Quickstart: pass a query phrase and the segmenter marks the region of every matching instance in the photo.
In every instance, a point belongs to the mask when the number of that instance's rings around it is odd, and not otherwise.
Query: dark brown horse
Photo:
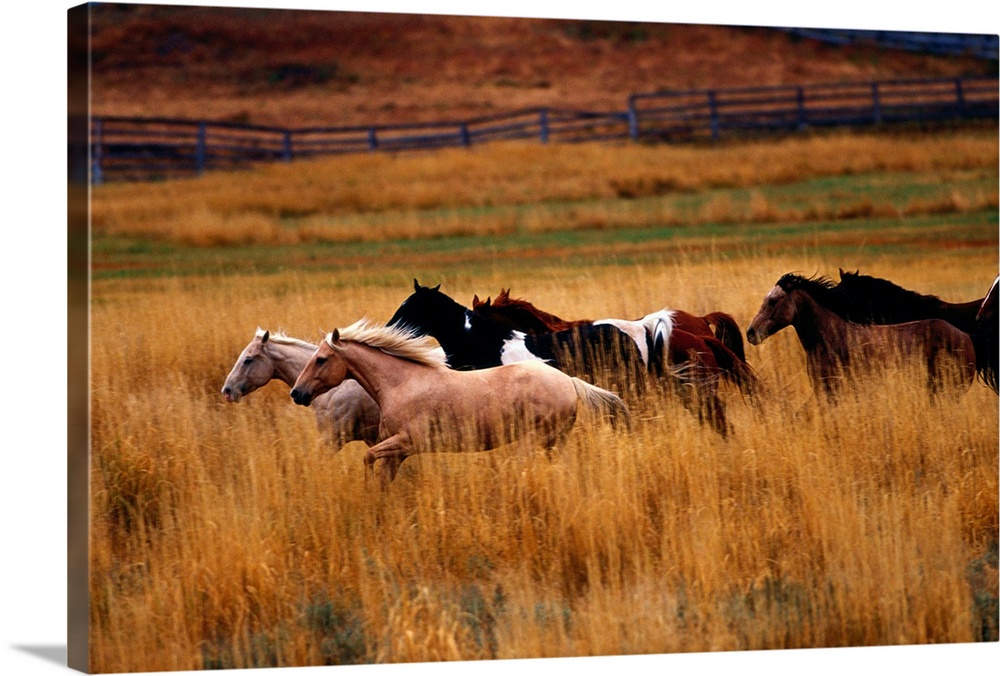
[[[750,344],[759,345],[769,336],[788,326],[794,328],[807,357],[807,369],[815,390],[834,396],[844,376],[889,360],[897,353],[918,358],[927,366],[929,388],[934,392],[938,390],[950,362],[957,367],[958,384],[967,389],[975,378],[976,368],[975,355],[971,337],[943,319],[928,319],[891,325],[861,324],[848,321],[843,316],[844,308],[832,282],[825,278],[806,278],[792,273],[782,276],[765,298],[759,311],[746,330]]]
[[[865,324],[895,324],[931,318],[943,319],[971,336],[976,354],[976,371],[982,381],[996,393],[998,392],[998,361],[997,334],[995,327],[991,332],[989,323],[983,324],[978,321],[977,316],[990,299],[989,293],[983,298],[962,302],[947,302],[934,295],[922,294],[902,287],[888,280],[854,272],[845,272],[840,269],[840,283],[834,287],[842,314],[849,321]],[[996,281],[991,289],[994,306],[996,302]]]
[[[753,370],[744,360],[713,333],[710,324],[714,324],[724,335],[738,332],[738,326],[733,318],[721,312],[699,317],[677,310],[661,310],[636,320],[605,319],[599,320],[566,320],[537,308],[527,300],[511,298],[508,290],[502,290],[495,300],[488,298],[483,302],[476,295],[473,300],[473,313],[516,330],[538,335],[586,325],[611,324],[630,336],[638,346],[649,371],[659,382],[675,385],[685,405],[725,437],[731,430],[725,414],[725,404],[718,394],[718,383],[722,380],[732,381],[745,395],[754,395],[760,386]],[[742,352],[742,337],[738,342]]]

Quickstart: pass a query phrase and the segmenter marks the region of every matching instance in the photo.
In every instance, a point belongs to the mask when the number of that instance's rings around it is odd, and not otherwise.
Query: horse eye
[[[326,363],[327,359],[328,358],[321,357],[317,357],[315,362],[317,366],[321,366]]]
[[[247,357],[243,362],[244,365],[250,365],[253,361],[253,357]]]

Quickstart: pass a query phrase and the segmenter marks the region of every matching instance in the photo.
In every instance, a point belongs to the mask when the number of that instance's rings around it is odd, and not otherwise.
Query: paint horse
[[[833,400],[844,376],[887,362],[897,353],[921,360],[926,366],[930,391],[937,392],[950,364],[957,375],[956,385],[968,389],[975,377],[975,355],[971,337],[943,319],[928,319],[889,325],[853,323],[844,318],[843,304],[833,282],[825,278],[807,278],[793,274],[786,274],[780,278],[764,299],[761,308],[748,327],[747,338],[752,345],[759,345],[771,335],[788,326],[792,326],[806,354],[808,372],[815,391],[822,392]]]
[[[448,365],[455,369],[479,369],[523,361],[539,361],[544,362],[572,376],[579,377],[632,401],[646,391],[648,377],[645,363],[639,349],[631,338],[614,326],[608,325],[575,327],[568,330],[535,335],[510,328],[487,317],[481,317],[440,291],[440,284],[434,288],[422,286],[414,279],[414,292],[406,298],[389,320],[388,325],[409,327],[418,335],[430,335],[437,340],[446,353]]]
[[[732,381],[746,396],[753,396],[759,390],[759,381],[749,364],[712,333],[709,323],[717,322],[728,327],[722,333],[732,333],[736,323],[729,315],[719,312],[700,318],[682,311],[663,309],[636,320],[609,319],[568,321],[538,308],[526,300],[510,298],[509,290],[502,290],[496,299],[483,301],[476,296],[473,300],[473,311],[475,315],[489,318],[529,333],[545,333],[588,324],[611,324],[632,337],[639,347],[649,371],[658,382],[669,384],[681,395],[686,407],[695,411],[701,421],[708,420],[714,429],[726,437],[730,427],[726,419],[724,403],[718,394],[718,383],[723,380]],[[742,352],[742,338],[738,345]]]
[[[835,288],[842,304],[844,317],[852,322],[868,324],[895,324],[924,319],[938,318],[946,321],[972,337],[976,355],[976,371],[981,380],[996,393],[998,392],[998,369],[997,336],[982,328],[977,320],[977,313],[989,297],[957,303],[943,301],[938,296],[922,294],[901,287],[891,281],[857,273],[846,272],[840,269],[840,282]]]
[[[238,403],[242,398],[273,380],[279,380],[291,386],[318,346],[307,342],[258,328],[253,338],[239,355],[221,390],[222,395],[231,403]],[[381,416],[375,401],[355,381],[348,381],[314,400],[312,404],[323,441],[338,450],[350,441],[359,440],[370,446],[375,443]]]
[[[295,403],[305,405],[349,379],[357,381],[382,410],[377,442],[364,454],[365,467],[374,473],[374,464],[380,460],[379,483],[384,489],[394,478],[402,462],[411,455],[439,451],[486,451],[514,441],[533,441],[546,448],[554,447],[564,438],[584,410],[609,418],[613,424],[630,424],[629,412],[619,396],[567,375],[540,362],[523,362],[480,370],[458,371],[449,368],[429,337],[415,337],[404,327],[378,326],[362,320],[349,327],[328,334],[297,377],[290,394]]]
[[[613,323],[627,320],[608,319],[602,320],[566,320],[536,307],[526,300],[510,298],[509,289],[502,289],[494,300],[480,301],[476,295],[473,301],[473,309],[492,304],[493,308],[502,307],[504,312],[495,316],[498,321],[507,320],[524,331],[541,333],[568,329],[574,326],[590,323]],[[669,312],[672,327],[695,336],[714,337],[722,343],[742,361],[746,361],[741,330],[733,317],[725,312],[711,312],[701,317],[682,310],[665,308],[660,312]]]

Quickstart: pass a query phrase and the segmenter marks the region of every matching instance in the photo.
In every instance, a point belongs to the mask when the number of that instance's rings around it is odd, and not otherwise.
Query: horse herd
[[[632,425],[629,407],[651,392],[674,392],[684,406],[723,438],[732,431],[718,386],[730,382],[751,405],[760,406],[761,383],[745,356],[742,333],[733,317],[721,311],[699,316],[676,309],[662,309],[637,319],[562,319],[502,290],[496,298],[474,298],[471,309],[414,279],[414,290],[384,326],[364,320],[326,335],[319,345],[259,329],[236,361],[221,392],[232,403],[276,378],[290,385],[293,402],[314,408],[322,436],[337,448],[356,439],[368,444],[364,464],[371,472],[378,459],[380,484],[391,482],[405,457],[438,449],[487,450],[519,439],[550,448],[559,444],[581,414],[589,412],[626,428]],[[903,288],[885,279],[840,270],[840,281],[787,273],[776,282],[745,332],[752,345],[791,325],[805,353],[808,373],[816,393],[833,400],[844,380],[898,353],[925,364],[928,389],[935,395],[945,390],[962,393],[978,378],[997,393],[998,276],[982,299],[955,304]]]

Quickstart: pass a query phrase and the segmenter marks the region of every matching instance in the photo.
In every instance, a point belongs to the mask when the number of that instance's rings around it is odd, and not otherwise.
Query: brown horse
[[[552,332],[583,325],[611,324],[630,336],[636,343],[649,371],[662,383],[674,385],[686,407],[695,411],[700,421],[706,421],[725,438],[731,430],[725,414],[725,405],[717,392],[720,380],[732,381],[745,395],[754,395],[760,386],[751,366],[711,332],[710,321],[726,328],[721,329],[723,335],[735,333],[742,352],[742,342],[736,322],[728,314],[717,312],[700,318],[682,311],[664,309],[636,320],[609,319],[568,321],[537,308],[527,300],[511,298],[508,290],[502,290],[496,299],[480,300],[476,295],[473,300],[473,312],[516,330],[537,334]]]
[[[841,308],[832,282],[825,278],[806,278],[791,273],[781,277],[765,298],[759,311],[747,329],[748,342],[758,346],[769,336],[788,326],[794,328],[807,357],[807,369],[815,390],[833,397],[846,373],[884,363],[897,353],[918,358],[927,366],[928,386],[932,392],[937,391],[946,371],[946,361],[957,366],[958,384],[968,390],[976,375],[976,362],[973,344],[970,336],[940,318],[886,325],[858,324],[845,320],[838,312]]]
[[[308,405],[316,397],[348,379],[355,379],[377,403],[382,413],[377,443],[363,457],[366,467],[374,471],[374,462],[384,460],[379,469],[380,486],[388,486],[404,459],[414,454],[446,450],[486,450],[528,438],[549,449],[568,433],[580,413],[586,411],[611,418],[612,423],[631,423],[628,411],[619,396],[565,374],[541,362],[527,361],[478,370],[456,371],[446,367],[445,360],[430,337],[415,338],[406,329],[369,324],[363,320],[347,328],[328,334],[297,378],[290,395],[297,404]]]

